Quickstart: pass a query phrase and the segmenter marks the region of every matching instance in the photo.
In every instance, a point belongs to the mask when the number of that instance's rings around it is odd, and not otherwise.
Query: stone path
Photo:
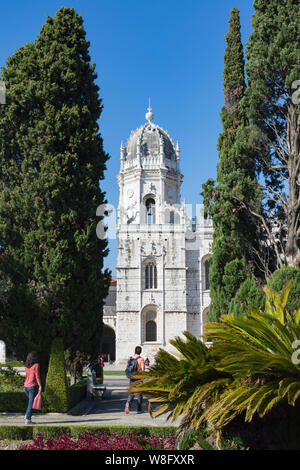
[[[104,400],[82,401],[66,414],[62,413],[57,413],[35,414],[32,418],[35,424],[40,425],[58,426],[63,425],[86,425],[109,426],[113,425],[146,426],[170,426],[179,425],[176,423],[166,422],[166,415],[153,419],[151,418],[147,410],[147,400],[144,400],[144,408],[145,412],[142,414],[137,414],[136,409],[136,401],[134,401],[130,414],[126,415],[124,411],[127,395],[128,379],[124,376],[105,376],[104,381],[107,386]],[[24,414],[18,413],[0,413],[0,425],[24,425],[24,419],[25,409]]]

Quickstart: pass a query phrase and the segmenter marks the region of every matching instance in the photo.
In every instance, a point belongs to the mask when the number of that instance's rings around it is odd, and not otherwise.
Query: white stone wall
[[[116,331],[116,362],[120,364],[125,364],[127,360],[130,355],[134,354],[135,347],[139,345],[139,312],[133,311],[129,311],[125,312],[118,312],[117,326]]]
[[[6,361],[6,346],[4,341],[2,340],[0,340],[0,363],[5,363]]]
[[[112,315],[106,314],[104,312],[103,317],[103,321],[104,325],[106,325],[114,329],[114,331],[116,331],[117,323],[117,319],[116,315]]]
[[[201,328],[201,315],[200,311],[195,313],[189,313],[187,316],[187,330],[200,340],[201,338],[202,331]]]

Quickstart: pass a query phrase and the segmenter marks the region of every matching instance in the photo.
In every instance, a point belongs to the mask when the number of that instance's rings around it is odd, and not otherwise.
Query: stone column
[[[141,252],[139,255],[139,284],[138,282],[139,288],[139,310],[138,329],[138,341],[139,345],[141,345],[142,339],[142,316],[141,318],[142,312],[142,274],[143,276],[142,268],[142,264],[143,262]]]
[[[163,247],[162,256],[162,343],[164,347],[166,343],[165,342],[165,247]]]

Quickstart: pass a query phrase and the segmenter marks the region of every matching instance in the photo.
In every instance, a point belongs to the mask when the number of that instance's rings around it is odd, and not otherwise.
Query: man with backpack
[[[131,386],[134,382],[139,379],[133,379],[132,376],[133,373],[144,371],[145,369],[144,359],[140,356],[142,349],[139,345],[135,349],[135,354],[128,359],[127,366],[125,372],[130,381],[129,386]],[[125,407],[125,413],[129,415],[131,405],[134,399],[134,393],[129,393]],[[142,407],[142,403],[143,399],[142,394],[137,394],[137,410],[138,414],[143,413]]]

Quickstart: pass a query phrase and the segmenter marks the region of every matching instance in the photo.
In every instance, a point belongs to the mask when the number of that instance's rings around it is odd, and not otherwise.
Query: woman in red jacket
[[[41,391],[40,369],[39,366],[37,353],[34,351],[29,353],[26,359],[25,364],[25,373],[26,375],[24,385],[24,389],[26,394],[28,398],[28,405],[25,416],[25,420],[26,424],[35,424],[31,421],[32,411],[32,407],[34,399],[38,392]]]

